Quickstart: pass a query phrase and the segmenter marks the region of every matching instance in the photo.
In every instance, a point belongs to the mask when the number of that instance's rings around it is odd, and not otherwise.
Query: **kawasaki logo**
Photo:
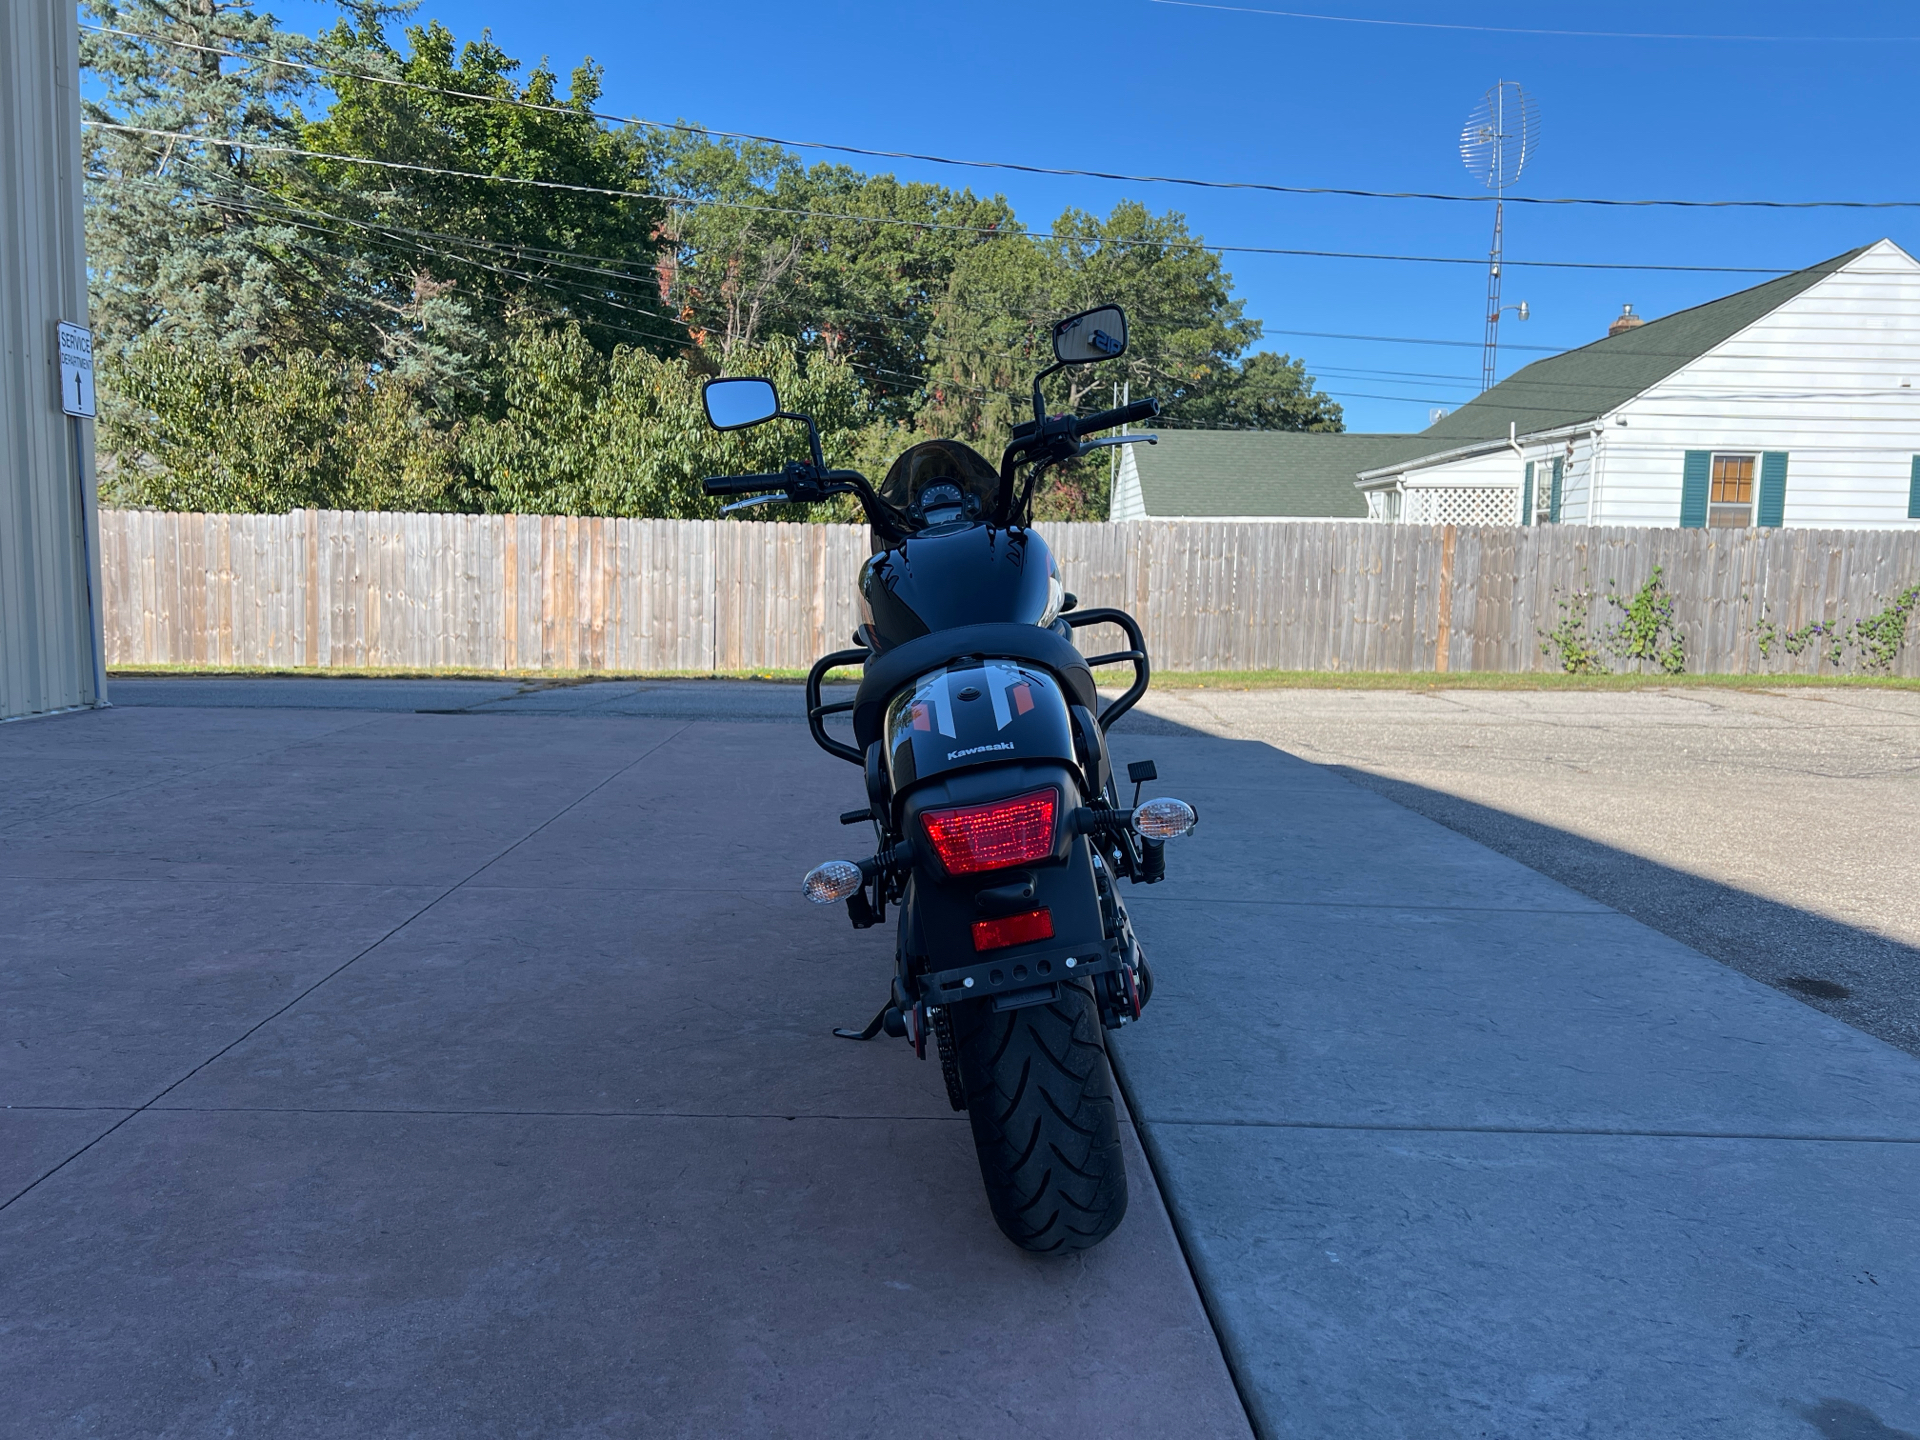
[[[978,746],[949,752],[946,758],[950,761],[986,752],[1013,750],[1017,747],[1011,742],[1001,742],[996,744]]]

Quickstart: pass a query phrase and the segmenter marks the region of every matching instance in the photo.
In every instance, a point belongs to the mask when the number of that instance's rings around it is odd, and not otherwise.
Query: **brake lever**
[[[1157,444],[1160,437],[1152,432],[1103,438],[1098,440],[1082,443],[1082,453],[1104,447],[1125,445],[1138,443]]]
[[[735,502],[721,507],[722,514],[767,503],[790,501],[790,496],[784,492],[775,492]]]

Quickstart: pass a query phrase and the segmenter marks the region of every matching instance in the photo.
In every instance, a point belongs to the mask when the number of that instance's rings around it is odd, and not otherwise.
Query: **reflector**
[[[827,904],[848,898],[861,888],[863,877],[858,865],[844,860],[832,860],[815,867],[803,878],[803,896],[812,903]]]
[[[1042,908],[1008,917],[974,922],[971,929],[976,953],[1051,938],[1055,934],[1049,909]]]
[[[1197,812],[1187,802],[1171,797],[1160,797],[1143,802],[1133,813],[1132,822],[1134,830],[1145,839],[1162,841],[1188,834],[1197,822]]]
[[[998,869],[1045,858],[1053,851],[1055,792],[1049,789],[983,805],[927,812],[922,816],[922,826],[949,874],[960,875]]]

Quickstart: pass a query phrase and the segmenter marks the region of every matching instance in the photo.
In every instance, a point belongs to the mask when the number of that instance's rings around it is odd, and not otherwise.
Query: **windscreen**
[[[913,516],[916,524],[922,523],[920,496],[931,485],[943,482],[957,485],[964,494],[976,498],[979,516],[989,515],[997,503],[1000,482],[997,471],[983,456],[964,444],[949,440],[930,440],[911,447],[892,464],[879,490],[883,499]]]

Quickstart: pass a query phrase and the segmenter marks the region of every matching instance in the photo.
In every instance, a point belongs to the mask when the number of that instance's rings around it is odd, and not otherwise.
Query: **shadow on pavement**
[[[1895,1440],[1917,1420],[1905,1374],[1915,1332],[1912,1188],[1920,1156],[1920,1068],[1828,998],[1814,1014],[1778,983],[1788,974],[1854,986],[1853,971],[1815,962],[1874,937],[1450,796],[1302,760],[1275,747],[1143,718],[1114,737],[1117,759],[1155,758],[1165,790],[1195,799],[1203,821],[1162,884],[1140,894],[1134,917],[1158,973],[1155,1013],[1115,1047],[1141,1134],[1258,1433],[1353,1437],[1736,1433],[1754,1440]],[[1699,939],[1739,925],[1781,966],[1752,984]]]
[[[1556,880],[1797,999],[1914,1054],[1920,1055],[1920,949],[1878,934],[1644,858],[1585,837],[1441,791],[1344,765],[1330,770]]]

